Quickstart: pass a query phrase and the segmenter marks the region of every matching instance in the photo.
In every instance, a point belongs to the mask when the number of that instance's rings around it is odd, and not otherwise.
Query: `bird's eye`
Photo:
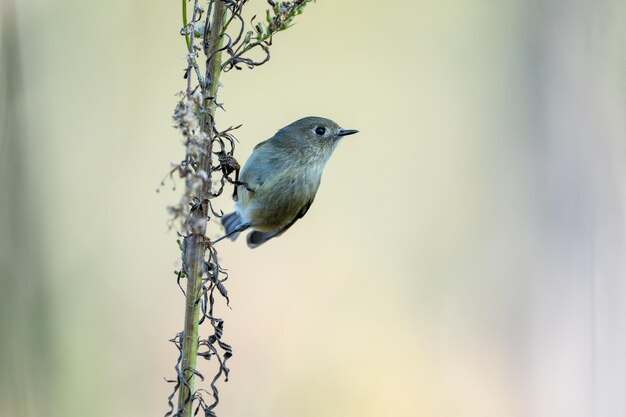
[[[318,135],[323,136],[325,134],[326,130],[324,127],[319,127],[315,128],[315,133]]]

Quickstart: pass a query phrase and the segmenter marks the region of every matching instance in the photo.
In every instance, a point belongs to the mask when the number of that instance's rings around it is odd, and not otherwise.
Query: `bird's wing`
[[[238,179],[240,184],[237,188],[238,202],[245,207],[252,198],[255,191],[259,188],[272,176],[274,167],[270,160],[272,151],[268,145],[268,140],[258,144],[241,171]]]

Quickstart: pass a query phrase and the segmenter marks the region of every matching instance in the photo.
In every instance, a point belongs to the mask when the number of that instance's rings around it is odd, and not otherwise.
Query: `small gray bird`
[[[314,199],[320,183],[323,170],[327,162],[342,137],[359,132],[355,130],[343,130],[334,121],[319,117],[306,117],[292,123],[281,129],[271,138],[256,145],[250,157],[241,171],[235,190],[236,210],[221,219],[227,233],[213,243],[228,237],[234,240],[240,232],[250,228],[254,229],[247,237],[248,246],[254,248],[272,238],[280,235],[306,214]]]

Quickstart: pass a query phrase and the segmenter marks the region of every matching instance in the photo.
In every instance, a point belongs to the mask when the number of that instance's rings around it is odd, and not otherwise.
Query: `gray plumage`
[[[247,239],[249,247],[255,247],[283,233],[299,219],[304,216],[313,202],[319,186],[324,167],[342,137],[358,132],[354,130],[344,130],[331,120],[319,117],[307,117],[294,122],[278,131],[273,137],[257,145],[239,175],[239,184],[236,190],[236,211],[221,218],[227,235],[234,240],[242,230],[253,228]]]

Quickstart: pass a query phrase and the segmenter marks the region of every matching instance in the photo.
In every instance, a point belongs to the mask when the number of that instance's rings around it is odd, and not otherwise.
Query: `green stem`
[[[187,0],[182,0],[182,15],[183,27],[184,29],[187,25]],[[190,48],[190,42],[189,35],[185,34],[186,45],[188,51]]]
[[[200,305],[199,300],[201,293],[205,256],[209,241],[206,235],[207,220],[209,213],[206,197],[210,195],[211,181],[210,174],[212,170],[211,149],[212,140],[206,142],[203,156],[199,162],[200,167],[210,176],[196,194],[198,201],[202,202],[198,210],[190,214],[191,223],[195,223],[194,230],[189,232],[185,239],[183,254],[183,263],[186,269],[187,279],[184,332],[182,349],[181,370],[184,374],[187,385],[180,386],[178,401],[178,408],[182,410],[181,417],[191,417],[192,413],[191,401],[194,391],[195,371],[198,348],[198,330]],[[211,138],[213,137],[214,117],[216,106],[216,98],[221,70],[221,52],[212,54],[221,48],[223,37],[223,30],[225,11],[225,3],[221,0],[215,0],[214,8],[212,16],[207,50],[208,56],[212,56],[207,65],[207,79],[211,81],[207,91],[203,91],[205,99],[206,112],[200,114],[200,128]]]

